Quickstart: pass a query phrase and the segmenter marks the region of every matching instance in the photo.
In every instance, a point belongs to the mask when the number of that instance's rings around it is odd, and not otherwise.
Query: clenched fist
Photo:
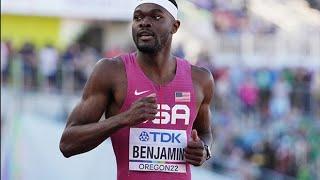
[[[124,118],[125,122],[126,125],[131,127],[139,124],[148,120],[152,120],[155,119],[155,116],[157,112],[156,95],[157,94],[151,94],[151,95],[139,99],[132,104],[129,110],[125,112]]]
[[[204,142],[199,138],[196,130],[194,129],[193,128],[191,135],[191,137],[188,143],[187,142],[187,146],[185,149],[185,157],[187,162],[195,166],[199,166],[203,164],[206,161],[207,153],[204,146]]]

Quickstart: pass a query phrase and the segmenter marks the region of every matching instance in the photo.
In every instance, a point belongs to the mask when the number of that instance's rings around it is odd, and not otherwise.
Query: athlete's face
[[[132,29],[132,33],[133,39],[139,51],[147,53],[157,53],[170,42],[172,38],[172,34],[173,34],[179,29],[180,22],[175,20],[165,9],[158,5],[149,3],[147,3],[138,6],[134,11]]]

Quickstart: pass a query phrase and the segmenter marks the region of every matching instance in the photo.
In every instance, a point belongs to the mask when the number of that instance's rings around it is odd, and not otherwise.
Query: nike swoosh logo
[[[144,94],[150,91],[150,90],[139,92],[137,91],[139,90],[135,90],[134,94],[137,96]]]

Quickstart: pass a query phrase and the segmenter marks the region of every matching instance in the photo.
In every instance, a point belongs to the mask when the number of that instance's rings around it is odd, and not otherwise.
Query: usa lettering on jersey
[[[171,108],[169,105],[165,104],[158,104],[157,107],[158,111],[154,120],[152,120],[152,123],[157,124],[177,124],[177,120],[184,121],[185,126],[186,125],[189,125],[190,119],[190,109],[187,105],[181,104],[177,104],[175,105]],[[145,123],[148,121],[144,122]],[[160,116],[161,114],[161,118]]]

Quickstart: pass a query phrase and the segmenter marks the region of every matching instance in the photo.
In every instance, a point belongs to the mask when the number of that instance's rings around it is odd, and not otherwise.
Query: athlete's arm
[[[92,73],[85,86],[83,95],[81,101],[78,103],[69,116],[67,123],[60,142],[60,149],[64,156],[68,157],[89,151],[96,147],[116,131],[126,126],[130,126],[141,123],[147,119],[153,119],[156,112],[155,97],[149,97],[143,98],[135,102],[128,111],[119,114],[102,121],[99,121],[102,115],[110,103],[113,96],[112,89],[114,86],[114,76],[118,75],[119,65],[114,60],[102,60],[97,63]]]
[[[206,161],[207,153],[204,146],[206,145],[210,148],[212,143],[211,120],[211,113],[210,106],[213,96],[214,82],[211,73],[205,70],[204,72],[202,69],[202,73],[198,73],[201,78],[199,78],[200,86],[199,91],[203,93],[197,93],[203,97],[202,101],[200,105],[196,119],[193,125],[193,129],[190,141],[188,143],[185,153],[186,161],[193,165],[198,166],[202,165]]]
[[[204,97],[199,109],[196,119],[193,125],[193,129],[196,129],[199,137],[205,144],[206,145],[211,146],[212,142],[211,121],[211,111],[210,107],[214,92],[214,81],[212,76],[210,72],[206,70],[207,74],[205,78],[204,76],[204,82],[202,85],[202,89]]]

